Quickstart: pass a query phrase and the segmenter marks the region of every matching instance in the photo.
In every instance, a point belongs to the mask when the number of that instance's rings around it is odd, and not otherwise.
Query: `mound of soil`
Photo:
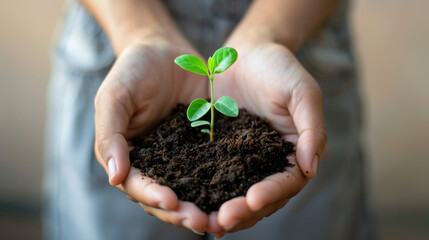
[[[152,178],[158,183],[170,187],[177,195],[180,200],[193,202],[206,213],[218,210],[222,203],[235,197],[244,195],[252,185],[275,173],[284,171],[294,165],[289,163],[286,156],[294,152],[292,143],[285,142],[278,133],[270,129],[268,123],[259,117],[248,112],[244,109],[240,109],[240,115],[236,118],[230,118],[216,112],[216,120],[214,131],[214,142],[209,142],[209,135],[199,131],[203,128],[209,128],[205,126],[192,128],[186,116],[186,107],[180,103],[165,120],[161,122],[149,135],[134,140],[134,149],[129,153],[132,166],[141,170],[144,175]]]

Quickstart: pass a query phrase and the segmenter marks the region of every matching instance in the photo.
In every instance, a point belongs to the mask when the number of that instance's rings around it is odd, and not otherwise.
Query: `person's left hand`
[[[324,155],[326,144],[326,132],[322,108],[322,96],[318,84],[295,57],[293,53],[284,46],[267,41],[251,42],[238,42],[227,44],[225,46],[235,47],[239,55],[237,62],[229,69],[223,73],[215,76],[214,83],[215,98],[226,95],[235,99],[238,105],[256,114],[269,120],[272,127],[284,136],[285,140],[293,142],[296,146],[296,154],[289,159],[296,166],[287,168],[285,172],[273,175],[254,185],[250,188],[244,197],[238,197],[224,203],[216,213],[211,213],[209,224],[209,231],[215,233],[219,238],[228,232],[233,232],[251,227],[263,218],[272,214],[281,208],[307,184],[308,179],[316,176],[317,166]]]

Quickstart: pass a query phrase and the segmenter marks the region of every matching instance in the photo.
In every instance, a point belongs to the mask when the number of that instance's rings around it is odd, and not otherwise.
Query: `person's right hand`
[[[187,46],[183,47],[164,41],[157,41],[135,44],[125,49],[119,56],[110,72],[100,87],[95,99],[95,127],[96,131],[95,150],[98,161],[105,169],[109,176],[109,183],[116,186],[121,190],[132,200],[139,203],[148,213],[177,226],[189,228],[195,232],[204,232],[209,217],[193,203],[179,201],[175,193],[168,187],[159,185],[147,177],[142,177],[140,170],[130,167],[128,142],[135,137],[144,134],[153,127],[175,107],[177,103],[188,103],[195,98],[206,98],[208,93],[206,78],[184,71],[174,64],[174,58],[182,54],[196,54],[194,50]]]

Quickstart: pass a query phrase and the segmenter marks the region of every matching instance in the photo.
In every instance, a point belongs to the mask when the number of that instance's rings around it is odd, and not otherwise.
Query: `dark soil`
[[[151,177],[160,184],[170,187],[177,195],[180,200],[193,202],[206,213],[218,210],[222,203],[235,197],[244,195],[252,185],[275,173],[284,171],[294,165],[289,163],[286,156],[293,153],[293,144],[283,141],[278,133],[270,129],[268,123],[259,117],[241,109],[238,118],[230,118],[217,113],[214,134],[214,142],[209,142],[209,135],[199,131],[203,128],[207,128],[207,126],[192,128],[186,116],[186,106],[178,105],[167,118],[160,123],[148,136],[134,140],[134,148],[130,153],[131,164],[142,171],[143,175]]]

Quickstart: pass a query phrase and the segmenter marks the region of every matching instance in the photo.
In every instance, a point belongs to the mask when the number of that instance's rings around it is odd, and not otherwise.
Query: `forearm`
[[[291,51],[296,52],[305,40],[330,14],[341,0],[255,0],[246,14],[244,18],[231,36],[232,42],[255,38],[265,38],[284,45],[288,47]]]
[[[152,39],[157,40],[160,38],[175,42],[177,44],[188,44],[180,32],[163,4],[158,0],[80,0],[82,4],[86,7],[99,23],[108,36],[112,44],[117,55],[121,53],[123,49],[129,45]]]

